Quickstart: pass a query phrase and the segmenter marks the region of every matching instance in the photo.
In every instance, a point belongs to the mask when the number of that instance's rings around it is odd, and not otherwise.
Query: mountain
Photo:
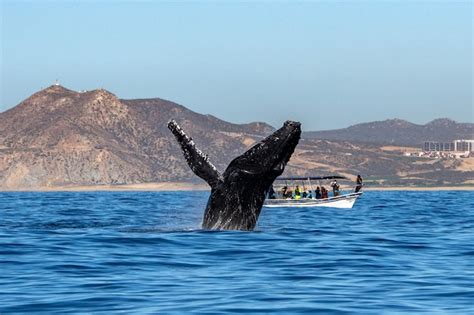
[[[153,99],[124,100],[117,98],[114,94],[102,89],[80,93],[55,85],[36,93],[15,107],[0,114],[0,187],[15,188],[43,187],[68,185],[123,184],[177,180],[189,181],[197,179],[190,171],[183,158],[180,150],[167,127],[167,122],[174,117],[195,138],[197,143],[210,157],[217,167],[224,169],[232,158],[240,154],[256,141],[274,130],[271,126],[260,122],[243,125],[231,124],[212,116],[195,113],[178,104],[157,98]]]
[[[217,168],[223,171],[230,161],[275,129],[271,126],[261,122],[245,124],[233,124],[219,119],[213,116],[196,113],[181,105],[160,98],[127,100],[121,99],[112,93],[103,89],[81,92],[71,91],[57,84],[35,93],[15,107],[0,114],[0,189],[37,189],[74,186],[84,186],[132,184],[177,181],[202,183],[191,171],[184,160],[180,148],[167,128],[168,121],[173,118],[194,138],[196,143],[210,158]],[[430,159],[404,156],[404,151],[414,149],[385,145],[390,143],[415,144],[414,135],[425,132],[432,135],[431,140],[445,140],[451,138],[446,130],[460,138],[468,130],[472,130],[472,124],[461,124],[441,118],[423,126],[399,120],[361,124],[337,131],[327,131],[304,134],[285,171],[286,175],[317,175],[340,174],[351,178],[360,173],[370,185],[444,185],[473,184],[474,172],[474,158],[458,159]],[[337,139],[317,139],[323,134],[328,138],[337,134]]]
[[[418,125],[404,120],[396,119],[357,124],[347,128],[323,131],[306,132],[304,137],[311,138],[333,140],[341,140],[382,144],[404,145],[406,146],[421,147],[424,141],[450,141],[458,139],[474,139],[474,123],[458,123],[452,120],[445,118],[440,118],[432,121],[424,125]]]

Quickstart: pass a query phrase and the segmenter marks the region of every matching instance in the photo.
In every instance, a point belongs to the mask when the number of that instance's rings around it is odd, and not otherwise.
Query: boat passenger
[[[327,199],[328,197],[328,190],[323,186],[321,186],[321,195],[322,199]]]
[[[305,189],[302,194],[302,198],[304,199],[307,198],[307,194],[308,195]]]
[[[295,195],[296,194],[300,195],[301,193],[300,189],[298,185],[296,185],[295,191]]]
[[[310,189],[307,196],[308,199],[313,199],[312,195],[312,191]]]
[[[295,199],[297,200],[301,199],[301,194],[299,186],[297,185],[295,189]]]
[[[288,187],[286,186],[284,186],[281,190],[281,194],[283,199],[287,197],[287,191]]]
[[[321,191],[319,186],[318,185],[315,191],[315,198],[317,199],[321,199]]]
[[[357,175],[356,183],[355,192],[356,193],[360,191],[363,185],[363,181],[361,175]]]
[[[337,182],[337,180],[334,180],[331,184],[332,189],[333,187],[333,196],[339,196],[340,193],[339,192],[340,185]]]
[[[276,199],[275,192],[272,184],[271,186],[268,194],[270,200],[271,199]]]

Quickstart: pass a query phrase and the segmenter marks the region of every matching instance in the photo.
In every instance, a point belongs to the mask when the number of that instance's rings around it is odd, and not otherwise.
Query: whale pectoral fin
[[[206,155],[202,153],[202,151],[197,148],[193,140],[188,136],[186,134],[177,123],[175,120],[171,120],[168,124],[168,127],[174,135],[181,147],[183,151],[184,156],[189,166],[194,173],[198,176],[204,180],[212,187],[218,184],[222,179],[222,175],[218,171],[215,166],[211,163]]]

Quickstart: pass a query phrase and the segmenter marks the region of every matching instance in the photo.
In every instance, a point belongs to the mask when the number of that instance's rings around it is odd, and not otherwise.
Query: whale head
[[[238,176],[251,179],[260,178],[271,179],[272,182],[277,177],[282,174],[285,166],[289,160],[298,142],[301,135],[301,124],[298,122],[286,121],[282,127],[251,148],[242,155],[234,159],[229,165],[223,175],[225,180],[232,180],[232,177]]]

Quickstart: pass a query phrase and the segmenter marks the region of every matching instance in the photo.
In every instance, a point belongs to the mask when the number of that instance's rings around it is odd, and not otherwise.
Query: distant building
[[[474,152],[474,140],[467,140],[461,139],[463,140],[455,140],[451,142],[444,142],[428,141],[424,142],[423,147],[422,145],[422,150],[426,152]]]
[[[456,140],[452,143],[454,143],[454,151],[469,152],[474,152],[474,140]]]
[[[433,151],[437,152],[446,151],[454,151],[455,149],[454,143],[452,142],[443,142],[425,141],[422,148],[423,151]]]

